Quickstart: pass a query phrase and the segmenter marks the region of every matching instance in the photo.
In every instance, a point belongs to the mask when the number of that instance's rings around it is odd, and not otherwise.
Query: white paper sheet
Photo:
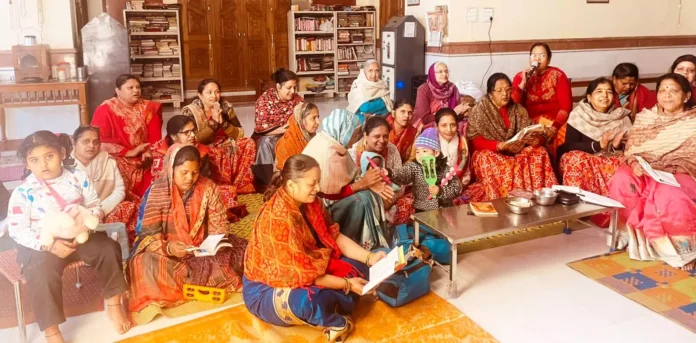
[[[646,173],[648,175],[656,181],[660,183],[680,188],[680,185],[676,179],[673,174],[666,172],[653,169],[648,162],[644,160],[641,156],[635,156],[636,159],[640,164]]]
[[[399,263],[400,250],[401,252],[404,247],[399,246],[388,253],[386,257],[381,260],[371,267],[369,271],[369,282],[363,288],[362,296],[363,295],[367,294],[382,282],[395,273],[395,268]]]

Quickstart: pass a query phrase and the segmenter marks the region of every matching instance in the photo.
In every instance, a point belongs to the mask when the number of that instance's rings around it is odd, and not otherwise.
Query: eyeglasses
[[[177,132],[180,134],[184,134],[182,135],[188,136],[192,134],[194,135],[198,133],[198,130],[196,129],[190,129],[192,130],[181,131]]]
[[[545,58],[547,57],[547,54],[543,53],[534,53],[530,54],[531,57],[535,57],[536,59],[536,57]]]

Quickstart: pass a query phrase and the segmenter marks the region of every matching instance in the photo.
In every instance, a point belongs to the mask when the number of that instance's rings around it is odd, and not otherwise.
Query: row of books
[[[358,63],[339,63],[338,66],[337,74],[341,76],[356,76],[359,74],[360,70]]]
[[[129,44],[131,55],[160,56],[174,56],[178,55],[180,47],[176,39],[170,38],[166,38],[164,39],[134,39],[129,42]]]
[[[177,63],[161,62],[155,62],[153,63],[145,63],[147,64],[135,63],[131,64],[131,74],[138,76],[147,77],[181,77],[181,65]]]
[[[295,51],[329,51],[333,50],[334,45],[333,38],[306,37],[302,37],[300,38],[296,38],[296,44]]]
[[[374,13],[356,13],[354,14],[338,14],[338,27],[374,27]]]
[[[362,60],[373,59],[375,58],[374,47],[372,46],[357,46],[341,47],[339,46],[337,50],[338,61],[347,60]]]
[[[334,56],[323,56],[321,57],[304,57],[296,59],[297,72],[316,71],[334,71]]]
[[[295,31],[322,31],[322,25],[327,26],[330,24],[331,20],[330,18],[305,17],[295,18]],[[329,32],[333,30],[333,25],[331,25]]]
[[[148,1],[144,0],[129,0],[128,3],[130,5],[129,8],[134,10],[153,9],[179,8],[178,0],[152,0]]]
[[[132,16],[128,18],[128,27],[131,32],[167,32],[176,33],[178,30],[176,19],[174,16],[156,15],[139,15],[137,16]]]
[[[142,87],[142,94],[143,98],[150,100],[176,100],[180,101],[182,100],[180,83],[160,83],[156,84],[149,84]]]

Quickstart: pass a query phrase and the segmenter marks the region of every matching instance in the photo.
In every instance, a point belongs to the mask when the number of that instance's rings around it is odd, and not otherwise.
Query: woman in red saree
[[[487,81],[487,94],[472,108],[467,129],[467,138],[472,140],[475,151],[472,159],[474,175],[477,181],[469,187],[480,191],[471,191],[473,201],[489,201],[507,196],[510,191],[520,188],[529,191],[552,186],[557,182],[548,153],[542,144],[553,135],[548,128],[532,131],[512,142],[507,142],[523,129],[533,124],[524,107],[510,100],[511,82],[505,74],[495,72]]]
[[[165,167],[164,159],[171,145],[175,144],[192,145],[196,147],[201,157],[200,170],[200,175],[211,179],[218,187],[218,191],[226,209],[234,208],[238,206],[237,197],[237,189],[235,186],[224,182],[230,180],[218,178],[221,174],[215,174],[211,172],[211,149],[207,146],[196,141],[197,128],[194,118],[186,115],[175,115],[168,120],[166,128],[167,136],[153,145],[152,148],[153,159],[152,170],[154,181],[163,176],[163,171]]]
[[[559,164],[563,185],[574,186],[604,196],[609,196],[608,183],[614,173],[622,163],[623,138],[631,126],[631,112],[625,108],[614,104],[614,91],[612,81],[606,78],[598,78],[588,85],[585,99],[575,107],[571,113],[567,124],[565,140],[558,148]]]
[[[670,72],[679,74],[685,77],[691,86],[691,90],[692,94],[696,93],[696,56],[691,54],[687,54],[679,57],[675,60],[670,69]]]
[[[311,103],[304,102],[299,104],[295,107],[294,112],[288,123],[288,129],[282,137],[278,141],[275,148],[276,152],[276,169],[282,170],[287,159],[294,155],[302,153],[302,152],[312,137],[314,137],[319,126],[319,114],[317,106]]]
[[[553,158],[560,138],[561,142],[565,133],[561,129],[566,122],[573,105],[571,86],[566,74],[558,68],[549,65],[552,55],[550,48],[546,43],[534,43],[530,50],[530,66],[514,76],[512,84],[512,100],[525,108],[533,122],[549,125],[552,139],[548,141],[549,152]]]
[[[199,246],[209,234],[228,234],[229,224],[216,187],[212,181],[199,175],[200,157],[195,147],[175,144],[170,147],[165,160],[165,176],[159,178],[145,194],[137,228],[138,236],[127,264],[127,275],[130,285],[130,311],[138,313],[143,320],[150,320],[164,309],[178,306],[185,302],[182,293],[183,284],[189,284],[220,288],[230,292],[240,291],[243,256],[247,243],[245,239],[230,235],[226,237],[232,247],[221,248],[215,256],[195,257],[185,249]]]
[[[427,82],[417,88],[417,93],[412,125],[420,132],[424,128],[432,127],[434,124],[434,117],[436,112],[441,108],[448,107],[454,109],[458,116],[463,117],[469,109],[469,105],[460,103],[461,98],[456,86],[449,80],[449,71],[447,65],[442,62],[436,62],[429,67]]]
[[[210,176],[218,185],[227,185],[234,186],[234,197],[238,194],[246,194],[256,192],[253,183],[254,179],[251,168],[256,155],[256,145],[252,139],[244,137],[244,131],[231,104],[221,99],[219,83],[213,79],[204,79],[197,85],[198,97],[192,103],[181,110],[181,114],[194,118],[197,130],[195,137],[196,141],[207,146]]]
[[[152,160],[150,145],[161,139],[162,111],[160,103],[141,99],[140,81],[135,75],[123,74],[116,79],[116,97],[107,100],[95,110],[91,124],[99,128],[101,141],[101,149],[106,151],[114,157],[126,185],[126,189],[138,196],[142,196],[152,182],[150,167]]]
[[[410,125],[411,120],[413,116],[413,105],[407,100],[400,100],[395,103],[393,112],[386,119],[391,126],[391,130],[389,134],[389,140],[398,150],[403,164],[414,159],[415,155],[414,143],[417,135],[417,129]]]
[[[656,105],[656,94],[639,83],[639,69],[634,63],[620,63],[615,68],[612,74],[612,80],[615,91],[613,99],[615,108],[622,107],[631,112],[631,120],[635,120],[635,115],[646,108],[650,109]]]
[[[257,146],[256,157],[252,169],[259,185],[263,187],[270,184],[274,173],[275,164],[275,147],[277,142],[288,129],[288,122],[296,106],[305,100],[296,93],[298,78],[294,72],[280,68],[272,76],[277,86],[267,90],[258,98],[255,107],[255,128],[252,137],[255,141]]]
[[[674,267],[692,271],[696,260],[696,150],[696,109],[691,107],[693,103],[690,83],[681,75],[672,73],[660,77],[657,82],[657,95],[658,105],[652,110],[646,109],[637,116],[626,145],[626,163],[614,175],[609,184],[610,194],[612,198],[621,202],[626,208],[619,210],[620,228],[619,248],[626,246],[630,258],[638,260],[661,260]],[[680,187],[676,187],[658,182],[648,176],[637,160],[638,156],[642,157],[652,168],[673,174]]]
[[[340,233],[338,225],[332,222],[319,197],[321,172],[318,163],[311,157],[302,154],[289,157],[280,175],[266,194],[267,201],[259,211],[245,255],[243,286],[244,303],[250,312],[265,322],[280,326],[305,325],[322,328],[329,342],[342,342],[355,329],[351,316],[369,276],[369,268],[387,255],[383,251],[372,253]]]

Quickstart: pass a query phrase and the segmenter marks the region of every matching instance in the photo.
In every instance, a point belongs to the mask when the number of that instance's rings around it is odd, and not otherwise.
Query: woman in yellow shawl
[[[225,289],[229,292],[240,291],[243,256],[247,240],[231,235],[226,237],[233,248],[223,248],[215,256],[195,257],[186,249],[199,246],[209,234],[227,234],[229,225],[217,188],[213,181],[199,175],[200,155],[195,146],[175,144],[170,147],[165,160],[165,176],[158,179],[145,193],[136,230],[138,234],[127,268],[127,275],[130,285],[130,311],[143,314],[144,320],[151,320],[147,314],[161,312],[162,308],[175,307],[185,302],[182,293],[182,284],[192,284]]]

